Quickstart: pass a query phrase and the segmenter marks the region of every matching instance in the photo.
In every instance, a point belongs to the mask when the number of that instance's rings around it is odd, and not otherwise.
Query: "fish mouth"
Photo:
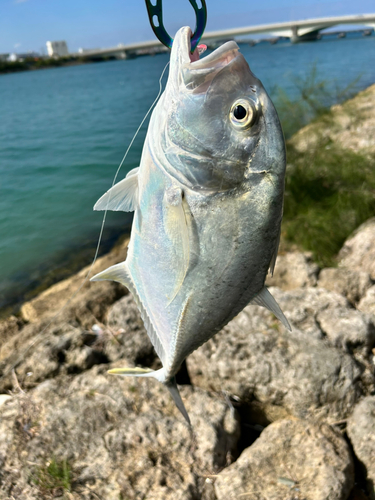
[[[172,49],[176,48],[179,54],[180,70],[181,78],[186,90],[196,93],[205,92],[215,76],[238,56],[239,48],[236,42],[232,41],[226,42],[211,53],[205,57],[199,58],[198,46],[191,55],[191,39],[192,33],[190,28],[186,27],[180,29],[176,36]]]

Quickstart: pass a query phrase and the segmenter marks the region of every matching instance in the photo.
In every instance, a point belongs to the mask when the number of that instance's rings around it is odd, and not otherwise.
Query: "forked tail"
[[[184,405],[180,394],[177,385],[175,377],[165,382],[165,370],[164,368],[154,371],[150,369],[144,368],[135,367],[133,368],[115,368],[108,371],[109,374],[113,374],[125,376],[146,377],[151,377],[163,383],[168,389],[177,407],[187,422],[189,426],[191,426],[191,422],[188,414]]]

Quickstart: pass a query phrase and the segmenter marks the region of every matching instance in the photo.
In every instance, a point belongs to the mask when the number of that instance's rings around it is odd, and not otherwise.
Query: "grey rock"
[[[356,271],[351,269],[341,268],[328,268],[321,270],[319,275],[318,286],[345,296],[353,304],[357,304],[365,294],[367,289],[368,289],[372,286],[372,282],[368,273],[363,271]]]
[[[127,295],[118,301],[109,309],[107,317],[107,323],[109,331],[118,332],[116,336],[117,342],[110,342],[107,346],[106,350],[112,362],[120,358],[124,358],[133,365],[145,366],[156,369],[162,366],[160,362],[146,332],[145,328],[138,309],[131,295]]]
[[[322,331],[327,337],[332,345],[343,349],[348,352],[353,352],[359,350],[366,354],[370,354],[372,348],[375,342],[375,327],[370,316],[353,309],[339,307],[332,309],[326,309],[317,313],[317,320]]]
[[[375,218],[371,218],[359,227],[345,243],[338,255],[340,266],[359,271],[364,271],[370,274],[371,279],[375,280]]]
[[[236,457],[237,443],[240,433],[240,426],[234,410],[230,408],[222,396],[208,393],[188,386],[181,387],[181,393],[193,424],[193,433],[176,409],[167,389],[153,380],[138,380],[107,375],[101,366],[97,366],[74,377],[60,376],[42,383],[27,393],[16,395],[7,404],[0,407],[0,451],[3,462],[0,496],[33,499],[42,499],[42,487],[33,481],[53,458],[58,462],[67,461],[72,471],[72,498],[87,499],[96,498],[115,499],[124,498],[131,499],[150,498],[159,500],[209,498],[204,476],[215,474]]]
[[[110,307],[108,313],[108,321],[104,324],[95,324],[95,317],[91,321],[91,326],[89,330],[64,321],[56,321],[51,324],[40,322],[27,325],[4,345],[3,352],[4,357],[0,362],[0,369],[4,373],[9,372],[12,366],[16,364],[16,373],[23,388],[33,387],[44,380],[63,374],[75,374],[89,369],[94,365],[113,362],[122,359],[124,365],[133,366],[138,365],[151,367],[156,369],[160,366],[160,362],[146,333],[138,310],[131,296],[127,295]],[[11,377],[0,377],[0,392],[5,392],[13,387]],[[31,346],[26,356],[20,356],[27,345]]]
[[[292,324],[306,334],[322,340],[324,336],[317,320],[317,316],[321,311],[328,310],[332,311],[337,308],[350,308],[349,302],[340,294],[326,290],[322,288],[312,288],[300,289],[302,288],[284,293],[280,293],[277,289],[272,289],[278,302],[284,313]]]
[[[294,326],[292,332],[287,332],[269,312],[257,306],[248,306],[223,330],[188,358],[188,368],[193,385],[220,391],[226,391],[244,401],[251,401],[255,399],[265,405],[281,406],[294,416],[321,415],[335,419],[344,419],[362,393],[361,370],[350,356],[325,342]],[[308,297],[316,299],[309,314],[315,314],[317,303],[322,309],[333,306],[327,297],[337,295],[318,289],[308,289],[303,291]],[[301,294],[301,289],[283,294],[275,288],[271,291],[289,316],[286,305]],[[292,319],[297,318],[303,323],[307,322],[307,302],[299,305],[299,313],[292,315]],[[338,302],[346,303],[345,299],[337,294]]]
[[[366,291],[365,295],[363,297],[360,301],[357,306],[357,309],[365,313],[371,314],[371,315],[375,316],[375,285],[374,285]]]
[[[354,467],[347,444],[341,435],[325,424],[317,426],[306,421],[292,420],[281,420],[268,426],[254,444],[245,450],[237,461],[219,474],[215,483],[215,490],[218,500],[237,500],[241,498],[248,498],[252,500],[262,500],[266,499],[281,500],[301,499],[308,500],[347,500],[354,483]]]
[[[276,286],[284,290],[289,290],[302,287],[311,286],[315,286],[317,282],[317,278],[319,271],[319,267],[313,262],[311,253],[291,252],[287,252],[289,253],[278,255],[273,277],[268,276],[266,282],[267,286]]]
[[[367,478],[367,486],[371,499],[375,499],[375,396],[370,396],[365,398],[355,406],[353,413],[348,420],[347,432],[354,449],[355,454],[362,464]]]

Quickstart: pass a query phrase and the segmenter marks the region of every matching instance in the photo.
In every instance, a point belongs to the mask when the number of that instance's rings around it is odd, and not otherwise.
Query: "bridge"
[[[375,28],[375,13],[370,14],[365,14],[319,18],[259,25],[215,31],[207,32],[202,36],[202,41],[209,43],[251,35],[267,33],[276,36],[281,36],[290,38],[292,42],[297,42],[317,39],[319,32],[324,29],[339,25],[358,25]],[[122,44],[116,47],[105,49],[88,50],[78,53],[72,55],[91,59],[114,56],[114,57],[125,58],[130,56],[167,50],[158,40],[154,40],[124,45]]]

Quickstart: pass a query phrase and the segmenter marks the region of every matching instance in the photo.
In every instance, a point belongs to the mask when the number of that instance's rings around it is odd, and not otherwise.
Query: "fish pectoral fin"
[[[138,174],[139,166],[129,172],[126,177],[111,188],[98,200],[94,206],[95,211],[105,210],[120,211],[135,211],[138,201]]]
[[[263,287],[261,291],[250,301],[250,304],[258,305],[266,308],[272,312],[282,323],[289,331],[292,331],[291,327],[288,321],[274,298],[267,288]]]
[[[169,391],[177,407],[181,413],[184,417],[189,426],[191,427],[191,422],[188,414],[183,402],[179,391],[177,385],[175,377],[174,376],[171,380],[166,383],[165,384]]]
[[[173,243],[174,248],[176,249],[176,256],[178,264],[178,273],[176,279],[176,284],[174,290],[172,291],[168,306],[172,302],[177,295],[182,285],[188,270],[190,259],[190,255],[189,234],[185,211],[183,203],[183,194],[180,188],[173,187],[166,191],[165,196],[166,205],[165,208],[165,226],[167,235]]]
[[[131,293],[138,307],[148,335],[157,353],[163,364],[166,356],[165,350],[144,304],[139,294],[133,279],[127,266],[126,261],[111,267],[91,278],[90,281],[94,281],[109,280],[118,282],[124,285]]]

